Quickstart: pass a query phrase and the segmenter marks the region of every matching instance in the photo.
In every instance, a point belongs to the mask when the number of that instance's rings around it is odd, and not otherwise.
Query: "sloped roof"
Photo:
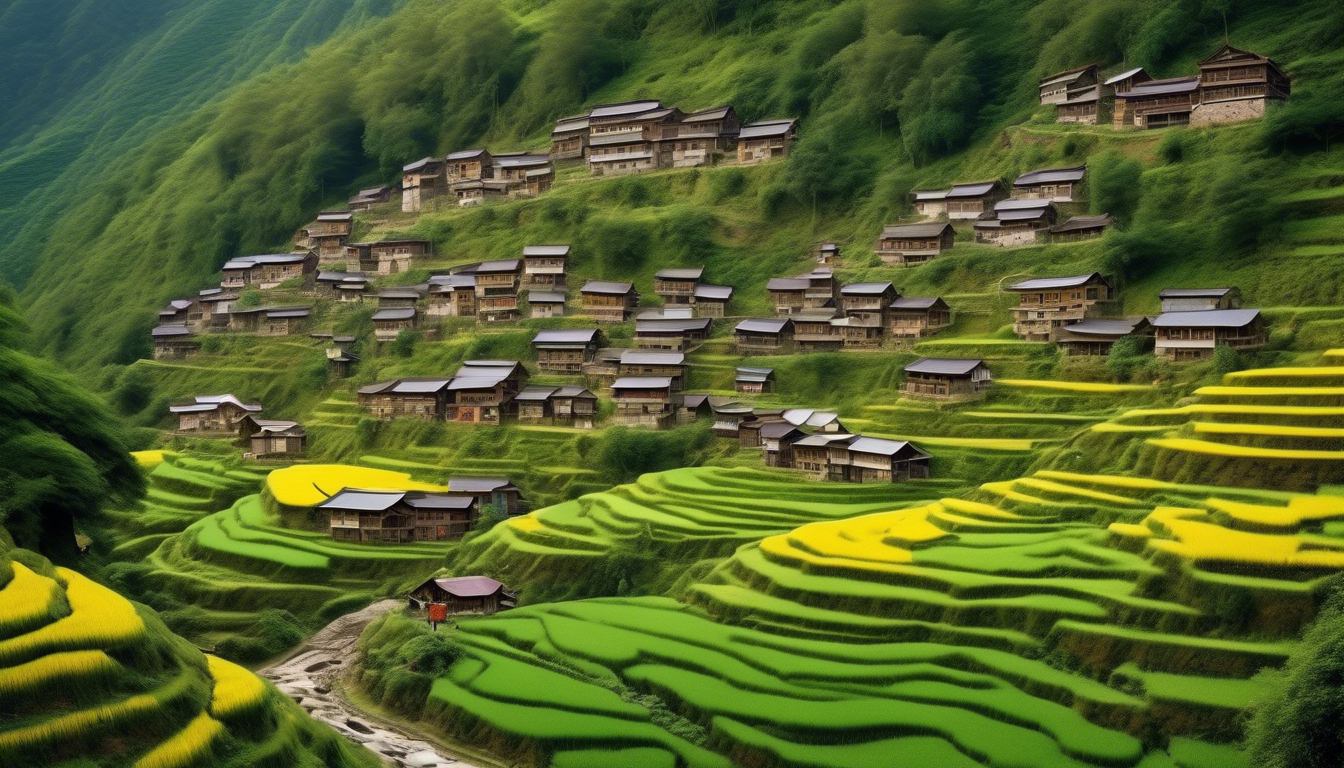
[[[599,118],[609,118],[633,115],[662,108],[661,102],[657,100],[636,100],[631,101],[599,105],[592,108],[588,115],[588,119]]]
[[[734,331],[776,334],[784,331],[792,324],[788,318],[757,318],[743,320],[737,324]]]
[[[407,307],[402,308],[392,308],[379,310],[372,315],[372,320],[377,321],[386,321],[407,320],[414,319],[417,313],[415,308]]]
[[[766,287],[767,291],[790,291],[805,290],[810,287],[810,281],[805,278],[793,278],[777,277],[768,279]]]
[[[663,389],[672,387],[672,379],[668,377],[619,377],[611,386],[612,390],[621,389]]]
[[[311,307],[278,307],[266,309],[266,317],[270,319],[274,318],[283,319],[307,317],[311,314]]]
[[[598,329],[550,329],[539,331],[532,340],[533,345],[544,344],[586,344],[595,342],[599,333]]]
[[[850,451],[878,455],[893,456],[900,453],[908,447],[920,454],[927,456],[925,452],[907,441],[896,441],[865,436],[860,436],[848,445]]]
[[[532,304],[564,304],[567,300],[567,294],[563,291],[531,290],[528,294],[528,302]]]
[[[484,273],[502,273],[515,272],[520,269],[520,259],[500,259],[484,261],[474,267],[472,272],[477,274]]]
[[[621,365],[685,365],[685,354],[680,352],[655,351],[631,349],[622,353],[620,361]]]
[[[556,390],[553,396],[555,398],[568,398],[597,399],[596,395],[586,388],[581,386],[563,386]]]
[[[385,391],[400,394],[424,394],[438,392],[447,388],[453,379],[447,378],[437,378],[408,377],[399,380],[390,388]]]
[[[507,490],[513,487],[511,482],[507,477],[491,476],[451,476],[448,483],[450,492],[459,493],[480,493]]]
[[[762,138],[785,135],[798,124],[796,119],[790,118],[754,122],[743,126],[739,134],[739,139]]]
[[[599,280],[587,280],[581,288],[581,293],[590,293],[623,295],[633,291],[633,285],[627,282],[603,281]]]
[[[589,120],[587,116],[571,118],[563,118],[557,121],[553,129],[552,134],[569,133],[567,132],[588,130],[589,126]]]
[[[841,287],[841,295],[879,295],[889,290],[894,290],[894,286],[889,282],[866,282],[862,283],[852,283]]]
[[[1169,312],[1160,314],[1153,323],[1153,327],[1189,327],[1212,328],[1240,328],[1252,323],[1261,313],[1256,309],[1225,309],[1182,312]]]
[[[547,245],[530,245],[523,248],[522,253],[524,257],[564,257],[569,255],[572,249],[570,245],[566,244],[551,244]]]
[[[508,156],[495,156],[494,163],[497,167],[514,168],[549,164],[550,160],[549,155],[530,155]]]
[[[710,318],[665,318],[661,317],[647,318],[636,319],[635,328],[636,334],[666,332],[670,333],[677,332],[683,333],[692,330],[705,330],[712,322]]]
[[[232,394],[195,396],[191,404],[170,406],[170,412],[196,412],[213,410],[226,403],[234,405],[246,411],[254,413],[262,411],[261,404],[253,404],[245,403]]]
[[[452,596],[462,598],[491,596],[505,589],[501,583],[485,576],[466,576],[464,577],[442,578],[431,579],[437,586]]]
[[[904,367],[904,371],[908,373],[919,373],[935,375],[960,376],[967,376],[974,370],[984,364],[983,359],[957,358],[922,358]]]
[[[952,224],[944,222],[885,226],[882,232],[881,238],[922,238],[939,236],[946,230],[951,228]]]
[[[1117,98],[1140,98],[1181,93],[1193,92],[1199,88],[1200,80],[1198,76],[1182,77],[1151,80],[1136,84],[1128,91],[1115,93]]]
[[[557,390],[557,387],[532,385],[524,388],[514,397],[515,401],[543,402],[550,399]]]
[[[690,113],[684,116],[681,122],[685,123],[689,123],[718,120],[724,119],[734,109],[729,105],[724,105]]]
[[[700,299],[718,301],[726,301],[730,300],[734,293],[735,288],[728,286],[708,285],[702,284],[697,286],[694,292],[695,298]]]
[[[389,509],[406,497],[407,491],[387,491],[352,489],[347,488],[339,491],[315,506],[320,509],[333,509],[377,512]]]
[[[444,159],[449,161],[469,159],[489,154],[485,149],[478,148],[476,149],[470,149],[449,153]]]
[[[1165,289],[1160,292],[1159,298],[1221,298],[1235,289],[1229,288],[1188,288],[1186,289]]]
[[[1120,73],[1109,78],[1104,81],[1104,85],[1113,85],[1144,71],[1144,67],[1136,67]]]
[[[893,301],[890,306],[892,309],[921,310],[932,308],[940,303],[946,303],[939,297],[899,297]]]
[[[1033,170],[1020,175],[1014,182],[1014,186],[1028,186],[1037,184],[1081,181],[1085,175],[1086,165],[1079,166]]]
[[[1107,214],[1093,216],[1075,216],[1058,225],[1050,228],[1051,233],[1063,233],[1108,227],[1115,224],[1115,218]]]
[[[655,277],[668,280],[698,280],[702,277],[704,270],[703,266],[698,267],[680,268],[670,268],[661,270],[655,274]]]
[[[423,509],[469,509],[475,501],[475,497],[469,496],[436,493],[413,492],[406,494],[405,501],[409,507]]]
[[[1095,278],[1105,279],[1098,272],[1088,274],[1055,278],[1041,278],[1024,281],[1008,286],[1008,290],[1020,291],[1049,289],[1081,286]]]
[[[1132,333],[1137,329],[1148,324],[1147,318],[1142,317],[1113,319],[1085,319],[1064,327],[1070,333],[1084,335],[1107,336],[1123,336]]]
[[[919,202],[922,201],[941,200],[946,198],[950,190],[946,189],[944,190],[918,190],[911,193],[915,201]]]
[[[411,172],[431,164],[441,163],[442,162],[439,158],[433,157],[426,157],[405,165],[402,168],[403,172]]]
[[[167,324],[154,327],[151,331],[151,338],[166,338],[186,336],[191,336],[193,332],[184,325],[178,324]]]
[[[950,190],[946,194],[947,197],[978,197],[994,192],[1000,183],[996,180],[989,181],[973,182],[954,184]]]

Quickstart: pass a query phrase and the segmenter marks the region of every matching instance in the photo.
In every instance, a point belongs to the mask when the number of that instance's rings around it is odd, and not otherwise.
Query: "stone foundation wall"
[[[1257,120],[1263,117],[1265,110],[1265,100],[1260,98],[1195,105],[1190,120],[1191,126],[1202,125],[1215,125]]]

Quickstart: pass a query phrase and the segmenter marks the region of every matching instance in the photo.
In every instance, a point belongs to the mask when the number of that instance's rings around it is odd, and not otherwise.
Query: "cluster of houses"
[[[250,456],[258,458],[301,456],[306,451],[307,435],[302,426],[293,421],[265,419],[260,418],[262,406],[256,403],[247,403],[231,394],[195,396],[191,400],[169,404],[169,412],[178,418],[177,434],[208,437],[222,437],[235,436],[250,448]]]
[[[1198,75],[1155,79],[1142,68],[1127,69],[1104,79],[1099,65],[1092,64],[1053,74],[1040,80],[1039,103],[1056,105],[1056,119],[1060,122],[1100,125],[1109,122],[1116,128],[1157,128],[1178,125],[1216,125],[1259,119],[1264,115],[1268,104],[1289,98],[1292,83],[1280,66],[1269,58],[1225,44],[1198,64]]]
[[[951,308],[940,297],[903,297],[890,282],[866,282],[841,285],[830,267],[818,266],[810,272],[793,278],[772,278],[765,287],[776,312],[774,318],[749,318],[738,323],[734,330],[735,347],[740,354],[778,354],[793,351],[830,351],[846,348],[873,348],[881,346],[887,339],[911,340],[937,333],[951,324]]]
[[[681,168],[713,165],[733,156],[738,164],[749,164],[786,157],[798,135],[797,119],[779,119],[743,124],[732,106],[721,106],[689,113],[675,107],[666,107],[658,100],[637,100],[596,106],[585,114],[560,118],[552,132],[551,157],[557,160],[584,160],[590,173],[597,175],[616,175],[665,168]]]
[[[875,252],[886,265],[913,266],[928,262],[953,246],[956,235],[951,221],[970,221],[977,242],[1007,247],[1045,242],[1071,242],[1099,237],[1116,222],[1110,215],[1085,215],[1080,212],[1086,165],[1038,169],[1021,174],[1009,186],[998,180],[957,183],[946,189],[916,190],[911,195],[916,216],[927,221],[886,227],[875,246]]]
[[[402,212],[420,212],[432,199],[450,197],[460,206],[472,206],[490,199],[536,196],[550,189],[554,179],[554,168],[549,155],[524,152],[492,153],[486,149],[479,148],[453,152],[443,157],[429,156],[403,166],[400,187]],[[359,192],[350,202],[352,208],[358,205],[369,207],[379,202],[364,194],[384,188]],[[385,201],[392,198],[390,190],[384,196]]]
[[[1068,277],[1032,279],[1011,285],[1006,289],[1019,295],[1018,304],[1014,309],[1014,332],[1023,340],[1055,343],[1070,355],[1107,355],[1117,340],[1131,335],[1152,342],[1156,356],[1178,362],[1210,359],[1218,345],[1249,352],[1263,349],[1267,341],[1266,323],[1258,310],[1241,308],[1238,288],[1194,288],[1164,289],[1160,294],[1162,313],[1154,317],[1104,318],[1103,307],[1119,298],[1110,280],[1096,272]]]
[[[506,477],[449,477],[447,492],[399,491],[343,488],[315,506],[317,511],[327,516],[329,534],[335,540],[368,543],[402,543],[459,539],[470,531],[486,507],[492,507],[505,515],[517,515],[525,511],[520,489]]]

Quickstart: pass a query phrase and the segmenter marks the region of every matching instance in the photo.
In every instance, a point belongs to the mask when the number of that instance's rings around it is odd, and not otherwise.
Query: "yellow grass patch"
[[[1035,473],[1037,477],[1082,484],[1102,485],[1139,490],[1163,490],[1175,488],[1176,484],[1164,481],[1147,478],[1110,475],[1094,475],[1057,471],[1045,470]]]
[[[1108,530],[1121,536],[1131,538],[1147,539],[1153,536],[1154,532],[1146,526],[1141,524],[1125,523],[1116,522],[1109,525]]]
[[[1150,529],[1165,538],[1150,537],[1148,544],[1153,549],[1164,551],[1195,562],[1205,561],[1234,562],[1273,567],[1308,567],[1344,568],[1344,543],[1323,542],[1318,538],[1309,541],[1301,536],[1254,533],[1229,529],[1215,523],[1206,511],[1185,508],[1159,507],[1144,521]]]
[[[1121,420],[1146,416],[1173,416],[1207,414],[1232,415],[1270,415],[1331,417],[1344,415],[1344,407],[1229,404],[1193,404],[1176,408],[1158,409],[1135,409],[1126,412],[1117,417]]]
[[[508,519],[507,524],[515,529],[526,532],[533,532],[540,531],[543,527],[543,523],[535,516],[534,512],[529,514]]]
[[[24,691],[29,691],[48,686],[58,681],[74,681],[112,672],[119,667],[117,663],[101,650],[86,650],[50,654],[29,662],[10,667],[0,668],[0,699],[6,699]]]
[[[0,642],[0,664],[25,656],[92,647],[107,647],[139,638],[145,631],[144,623],[131,603],[121,596],[69,569],[58,568],[58,574],[66,583],[66,595],[72,611],[70,615],[32,631]]]
[[[447,487],[414,481],[408,473],[359,466],[326,464],[322,465],[298,465],[272,471],[267,478],[267,487],[279,503],[289,506],[303,507],[315,505],[344,488],[355,488],[375,490],[399,490],[446,491]]]
[[[1102,422],[1093,425],[1089,428],[1092,432],[1103,433],[1133,433],[1158,432],[1170,430],[1172,427],[1168,425],[1128,425],[1111,422]]]
[[[938,504],[898,511],[872,514],[843,520],[811,523],[783,536],[769,537],[775,539],[786,539],[792,547],[826,558],[839,558],[880,562],[910,562],[910,555],[905,547],[946,537],[950,534],[928,521],[930,514],[940,509]]]
[[[1344,438],[1344,429],[1334,428],[1305,427],[1271,424],[1237,424],[1214,422],[1193,422],[1194,432],[1202,434],[1247,435],[1286,437],[1323,438]]]
[[[215,682],[209,709],[213,716],[220,719],[227,719],[235,715],[248,710],[264,702],[266,691],[265,684],[258,676],[241,666],[212,655],[206,655],[210,674]]]
[[[1211,498],[1207,503],[1210,509],[1223,513],[1235,520],[1259,526],[1295,529],[1307,522],[1332,519],[1344,517],[1344,497],[1318,496],[1302,496],[1292,498],[1286,506],[1261,505]]]
[[[1159,438],[1147,440],[1149,444],[1178,451],[1228,457],[1298,460],[1344,460],[1344,451],[1284,449],[1275,449],[1225,444],[1185,438]]]
[[[1309,378],[1344,377],[1344,366],[1315,366],[1313,367],[1290,367],[1255,369],[1229,373],[1224,376],[1224,381],[1230,383],[1238,381],[1253,381],[1266,378]]]
[[[980,489],[1006,499],[1025,503],[1042,504],[1049,503],[1045,499],[1023,493],[1015,490],[1013,481],[1000,481],[981,484]]]
[[[148,469],[153,468],[164,461],[166,457],[176,455],[172,452],[164,450],[148,450],[132,452],[131,454],[139,466]]]
[[[1024,486],[1030,489],[1074,496],[1121,506],[1138,506],[1139,502],[1129,498],[1108,493],[1064,484],[1047,479],[1035,478],[1023,478],[1015,481],[1015,485]]]
[[[6,628],[17,628],[30,626],[49,614],[56,599],[59,586],[54,580],[36,573],[20,563],[12,562],[13,577],[0,592],[0,634],[7,634]]]
[[[1030,388],[1091,393],[1114,393],[1144,391],[1153,388],[1149,385],[1062,381],[1051,380],[995,379],[997,383],[1005,386],[1021,388]]]
[[[196,762],[209,751],[213,742],[224,730],[222,723],[212,718],[209,714],[202,712],[184,728],[146,754],[134,763],[134,768],[181,768]]]
[[[1226,386],[1219,385],[1201,387],[1194,392],[1196,396],[1241,397],[1323,397],[1327,396],[1338,397],[1344,396],[1344,387],[1306,387],[1276,386],[1256,387]]]

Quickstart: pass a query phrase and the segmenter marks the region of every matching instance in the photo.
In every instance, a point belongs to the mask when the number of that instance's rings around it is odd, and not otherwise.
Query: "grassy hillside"
[[[340,30],[389,13],[396,4],[388,0],[284,0],[280,2],[182,2],[159,0],[144,2],[65,0],[54,3],[17,0],[0,6],[0,83],[4,84],[6,107],[0,115],[0,276],[20,284],[40,265],[37,256],[60,217],[123,182],[143,156],[145,145],[167,129],[188,120],[230,88],[272,68],[296,59]]]
[[[299,63],[274,69],[171,128],[118,163],[115,178],[83,183],[82,203],[48,228],[44,245],[25,249],[39,266],[24,294],[49,351],[78,366],[130,361],[143,354],[153,309],[163,300],[210,283],[216,267],[232,254],[273,249],[319,207],[340,201],[352,186],[389,177],[406,159],[484,141],[495,147],[544,146],[550,120],[596,101],[651,95],[690,109],[730,101],[749,119],[782,114],[803,116],[805,137],[787,167],[751,173],[744,183],[727,172],[714,190],[690,201],[658,192],[661,183],[685,192],[695,172],[601,186],[600,199],[580,207],[558,190],[537,204],[565,234],[599,252],[608,273],[628,272],[643,234],[617,221],[629,207],[646,208],[631,226],[657,227],[655,257],[679,248],[683,261],[723,251],[745,266],[743,296],[808,240],[825,234],[864,246],[903,205],[911,186],[1009,172],[1057,158],[1084,159],[1112,142],[1098,132],[1041,127],[1004,152],[1002,131],[1032,117],[1038,75],[1092,60],[1145,64],[1160,76],[1185,71],[1222,36],[1223,14],[1202,3],[1107,2],[882,3],[830,2],[659,4],[640,0],[551,2],[411,3],[385,20],[361,26],[313,50]],[[1182,159],[1159,177],[1175,198],[1126,200],[1126,165],[1115,162],[1116,213],[1156,226],[1158,242],[1198,246],[1196,263],[1220,263],[1228,250],[1259,255],[1261,222],[1276,211],[1240,203],[1284,190],[1285,171],[1301,172],[1332,207],[1335,171],[1270,156],[1283,148],[1249,127],[1232,144],[1216,138],[1209,161],[1202,138],[1170,140],[1161,157]],[[1277,57],[1295,74],[1301,92],[1320,91],[1341,54],[1329,42],[1341,14],[1331,2],[1300,2],[1291,10],[1231,2],[1226,15],[1233,42]],[[510,250],[520,238],[492,225],[459,251],[463,258]],[[951,263],[929,269],[926,285],[946,290],[963,282]],[[1162,228],[1176,214],[1193,223],[1187,239],[1171,239]],[[1295,303],[1294,286],[1282,286],[1264,299]],[[1312,304],[1336,297],[1329,285],[1313,288]],[[479,222],[513,215],[503,209],[476,215]],[[1227,191],[1230,174],[1256,182]],[[461,233],[441,231],[436,239],[455,245]],[[1185,159],[1210,163],[1186,174]],[[1248,222],[1223,237],[1227,220]]]

